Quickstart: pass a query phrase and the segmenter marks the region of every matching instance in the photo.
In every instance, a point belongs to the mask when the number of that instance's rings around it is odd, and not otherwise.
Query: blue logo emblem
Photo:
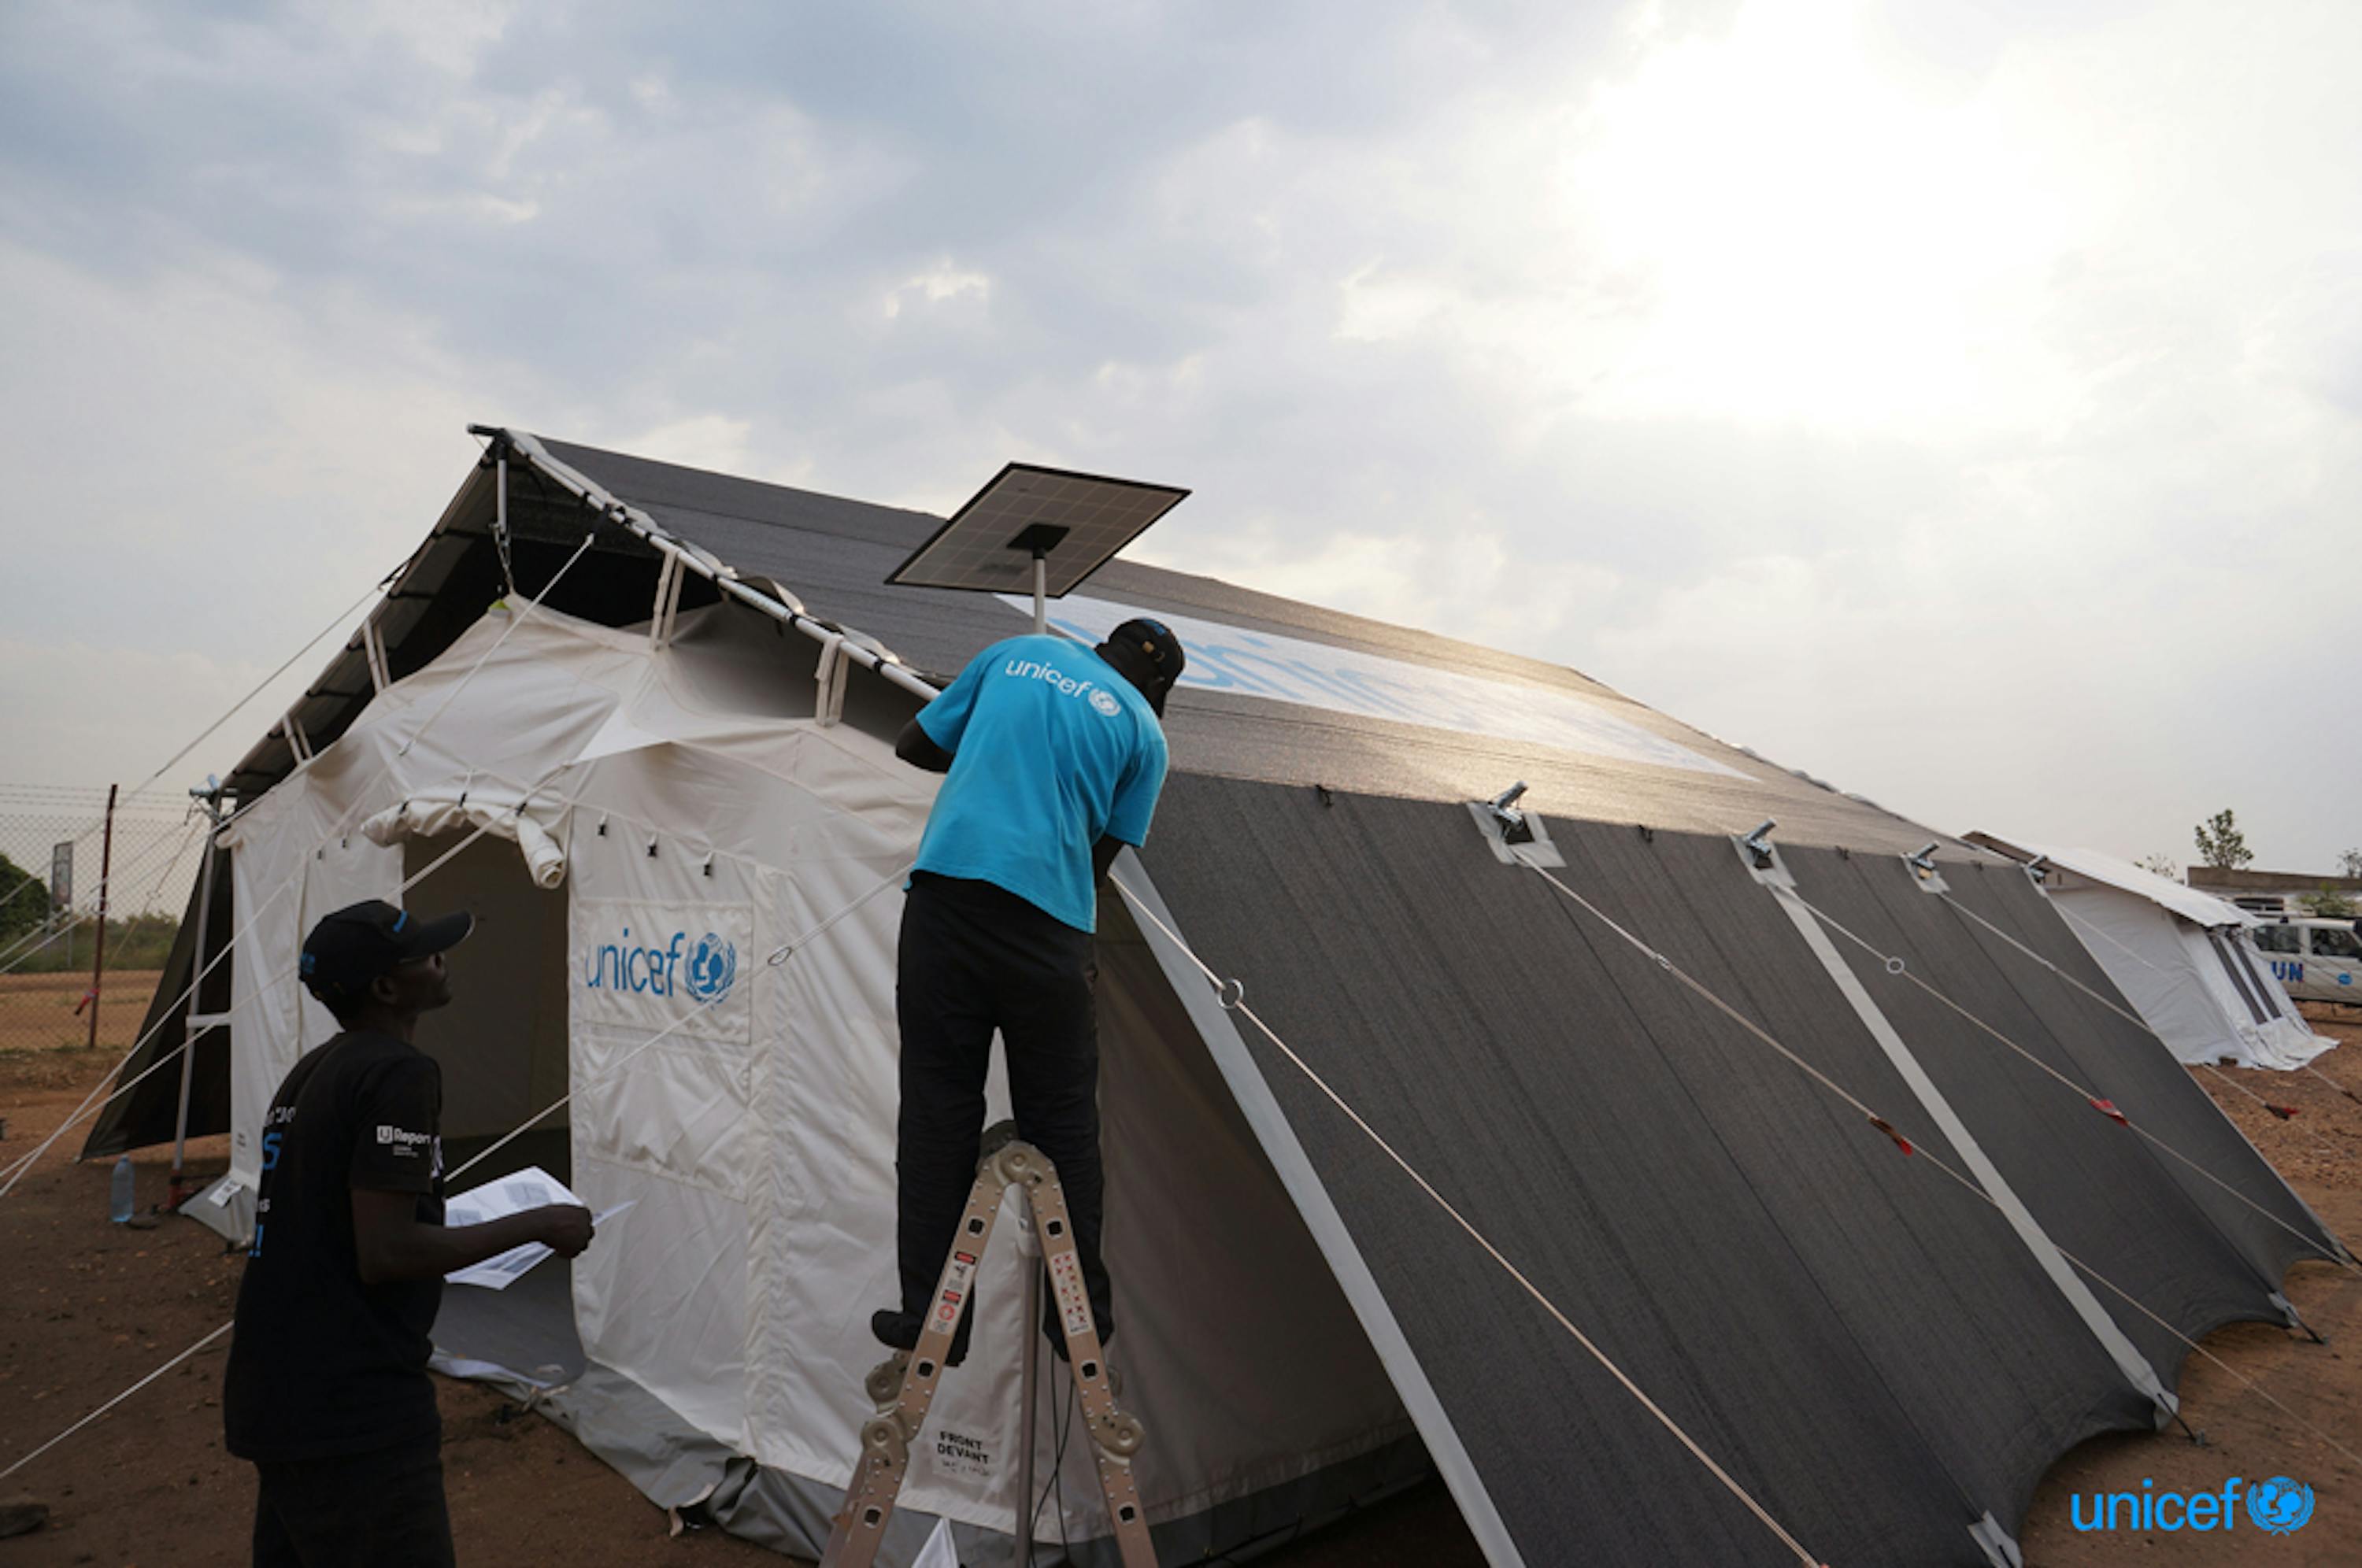
[[[2315,1503],[2312,1487],[2284,1476],[2278,1476],[2257,1483],[2246,1495],[2246,1505],[2251,1522],[2268,1533],[2289,1534],[2304,1526],[2313,1514]]]
[[[709,932],[698,939],[688,961],[686,985],[690,994],[702,1003],[716,1003],[727,995],[734,981],[736,964],[735,945]]]

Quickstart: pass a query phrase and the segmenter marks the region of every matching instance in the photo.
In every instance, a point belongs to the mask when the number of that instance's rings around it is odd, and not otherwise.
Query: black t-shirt
[[[426,1368],[442,1283],[439,1279],[368,1285],[359,1278],[350,1194],[353,1189],[414,1193],[421,1222],[443,1220],[439,1067],[414,1046],[387,1035],[347,1032],[299,1059],[279,1088],[265,1119],[255,1234],[240,1288],[224,1396],[226,1447],[248,1460],[276,1461],[364,1452],[436,1436],[440,1421]]]

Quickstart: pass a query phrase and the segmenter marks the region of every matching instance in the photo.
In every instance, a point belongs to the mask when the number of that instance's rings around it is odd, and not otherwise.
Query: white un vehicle
[[[2362,1005],[2362,941],[2350,919],[2291,919],[2256,927],[2250,933],[2261,953],[2268,959],[2272,972],[2293,999]]]

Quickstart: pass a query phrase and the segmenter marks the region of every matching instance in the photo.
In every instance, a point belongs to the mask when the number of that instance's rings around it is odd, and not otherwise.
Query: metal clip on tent
[[[1770,835],[1776,827],[1776,819],[1767,819],[1741,839],[1739,844],[1757,870],[1770,870],[1774,859],[1770,842]]]
[[[1532,827],[1523,812],[1516,809],[1516,801],[1528,790],[1528,783],[1520,780],[1487,802],[1489,812],[1500,827],[1504,844],[1514,845],[1532,843],[1534,835]]]
[[[1157,1560],[1131,1466],[1146,1438],[1139,1420],[1118,1409],[1082,1275],[1065,1196],[1053,1165],[1037,1148],[1015,1139],[1013,1124],[1002,1123],[987,1132],[977,1175],[916,1347],[895,1353],[869,1373],[865,1385],[878,1411],[861,1430],[861,1453],[821,1562],[822,1568],[866,1568],[874,1561],[909,1466],[910,1449],[922,1429],[1007,1190],[1016,1187],[1030,1204],[1123,1568],[1156,1568]],[[1031,1497],[1020,1500],[1020,1530],[1031,1531]],[[1025,1333],[1040,1331],[1029,1316]]]

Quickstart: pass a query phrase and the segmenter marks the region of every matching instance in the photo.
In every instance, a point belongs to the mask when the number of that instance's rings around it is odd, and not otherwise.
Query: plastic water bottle
[[[127,1154],[118,1157],[113,1168],[110,1182],[110,1218],[114,1222],[124,1223],[133,1219],[135,1198],[135,1180],[132,1163]]]

